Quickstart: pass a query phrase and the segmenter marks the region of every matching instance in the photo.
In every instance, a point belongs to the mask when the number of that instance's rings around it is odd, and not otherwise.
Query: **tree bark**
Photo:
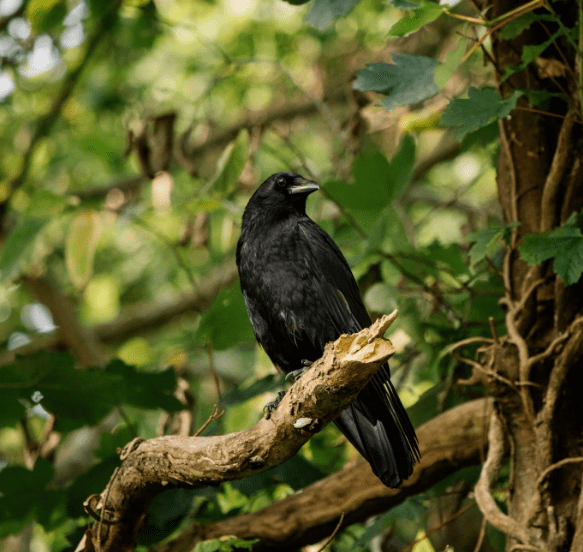
[[[520,222],[505,253],[504,270],[507,335],[485,353],[481,363],[513,383],[505,387],[493,378],[483,379],[496,401],[502,435],[510,450],[511,473],[508,492],[508,516],[519,532],[508,530],[507,551],[520,544],[526,549],[551,551],[567,549],[581,525],[581,463],[554,464],[565,458],[581,456],[580,426],[574,427],[573,419],[582,420],[583,409],[577,390],[581,382],[580,370],[573,369],[582,355],[580,317],[583,312],[583,288],[580,283],[567,287],[553,271],[551,262],[530,268],[520,257],[518,248],[524,235],[546,231],[557,227],[583,206],[583,150],[581,146],[581,110],[577,90],[577,58],[575,49],[561,36],[533,62],[507,79],[502,78],[505,68],[520,65],[524,46],[544,43],[559,27],[555,21],[534,22],[520,35],[510,40],[501,40],[498,33],[493,33],[493,59],[497,72],[499,92],[507,98],[516,90],[526,89],[561,93],[562,97],[550,99],[542,114],[532,112],[526,95],[522,96],[511,116],[500,122],[501,146],[497,173],[498,191],[506,223]],[[487,0],[489,18],[494,19],[525,3],[521,0]],[[571,29],[578,15],[576,2],[552,4],[563,25]],[[536,13],[550,14],[542,6]],[[491,523],[496,516],[485,513]]]
[[[480,464],[486,453],[488,424],[492,411],[492,400],[483,398],[468,402],[453,408],[434,418],[417,429],[422,460],[416,467],[411,477],[398,489],[390,489],[384,486],[372,472],[367,462],[361,456],[351,465],[336,473],[315,483],[299,492],[256,512],[208,524],[194,524],[173,541],[155,547],[151,552],[188,552],[199,542],[227,535],[248,539],[261,539],[252,550],[262,552],[291,551],[305,545],[317,542],[331,534],[340,518],[344,514],[343,526],[347,526],[384,512],[398,505],[408,497],[418,494],[430,488],[442,479],[466,466]]]

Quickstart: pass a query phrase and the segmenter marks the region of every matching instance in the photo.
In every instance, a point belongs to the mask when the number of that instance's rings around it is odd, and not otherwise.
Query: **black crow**
[[[255,336],[274,364],[286,374],[301,370],[304,365],[321,357],[326,344],[344,333],[355,333],[372,323],[361,300],[358,288],[347,261],[331,237],[305,214],[307,196],[320,188],[316,183],[290,172],[273,174],[259,187],[249,201],[243,215],[241,235],[237,247],[237,261],[242,291]],[[412,473],[413,467],[420,455],[415,431],[390,379],[389,366],[385,364],[361,392],[356,400],[340,414],[335,423],[348,439],[369,462],[375,474],[389,487],[396,487]]]

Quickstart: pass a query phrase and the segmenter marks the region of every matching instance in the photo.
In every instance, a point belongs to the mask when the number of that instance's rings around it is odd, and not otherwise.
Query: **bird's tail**
[[[414,465],[420,458],[417,436],[409,418],[390,379],[389,367],[385,365],[377,373],[352,404],[340,414],[335,423],[348,439],[370,464],[374,472],[387,487],[395,488],[411,475]]]

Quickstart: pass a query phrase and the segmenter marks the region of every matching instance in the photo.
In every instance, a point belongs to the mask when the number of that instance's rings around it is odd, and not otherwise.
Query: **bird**
[[[359,290],[347,260],[331,237],[305,213],[308,195],[320,189],[317,183],[292,172],[281,172],[272,175],[261,184],[250,198],[243,212],[240,237],[237,244],[236,257],[242,293],[255,337],[275,366],[286,374],[296,375],[322,356],[326,344],[346,333],[355,333],[371,324],[371,319],[361,299]],[[335,423],[348,440],[369,463],[376,476],[388,487],[395,488],[410,476],[420,455],[416,433],[391,381],[388,364],[384,364],[349,406],[336,418]]]

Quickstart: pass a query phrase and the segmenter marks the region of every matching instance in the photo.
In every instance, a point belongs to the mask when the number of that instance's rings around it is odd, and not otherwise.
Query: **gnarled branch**
[[[360,457],[345,468],[307,487],[300,492],[287,497],[255,512],[208,524],[195,523],[174,540],[156,547],[150,552],[189,552],[200,541],[231,535],[245,539],[259,538],[260,542],[254,545],[253,552],[290,552],[302,546],[317,542],[331,534],[341,514],[345,513],[344,526],[350,525],[386,511],[398,505],[407,498],[432,487],[438,481],[467,466],[479,464],[487,446],[488,423],[492,409],[493,400],[484,398],[471,401],[450,409],[417,428],[421,458],[410,478],[398,489],[389,489],[375,476],[365,460]]]
[[[396,310],[391,316],[384,316],[371,326],[352,336],[344,335],[334,342],[327,345],[323,356],[291,387],[269,419],[264,418],[248,430],[221,436],[191,438],[179,436],[166,436],[144,441],[133,441],[122,453],[123,462],[102,494],[97,508],[101,508],[100,522],[85,535],[96,545],[99,539],[102,552],[132,550],[146,511],[152,498],[161,490],[175,486],[197,488],[246,477],[276,466],[295,454],[310,437],[333,419],[353,400],[381,366],[394,352],[392,345],[381,337],[396,317]],[[297,428],[296,420],[303,419],[302,428]]]

